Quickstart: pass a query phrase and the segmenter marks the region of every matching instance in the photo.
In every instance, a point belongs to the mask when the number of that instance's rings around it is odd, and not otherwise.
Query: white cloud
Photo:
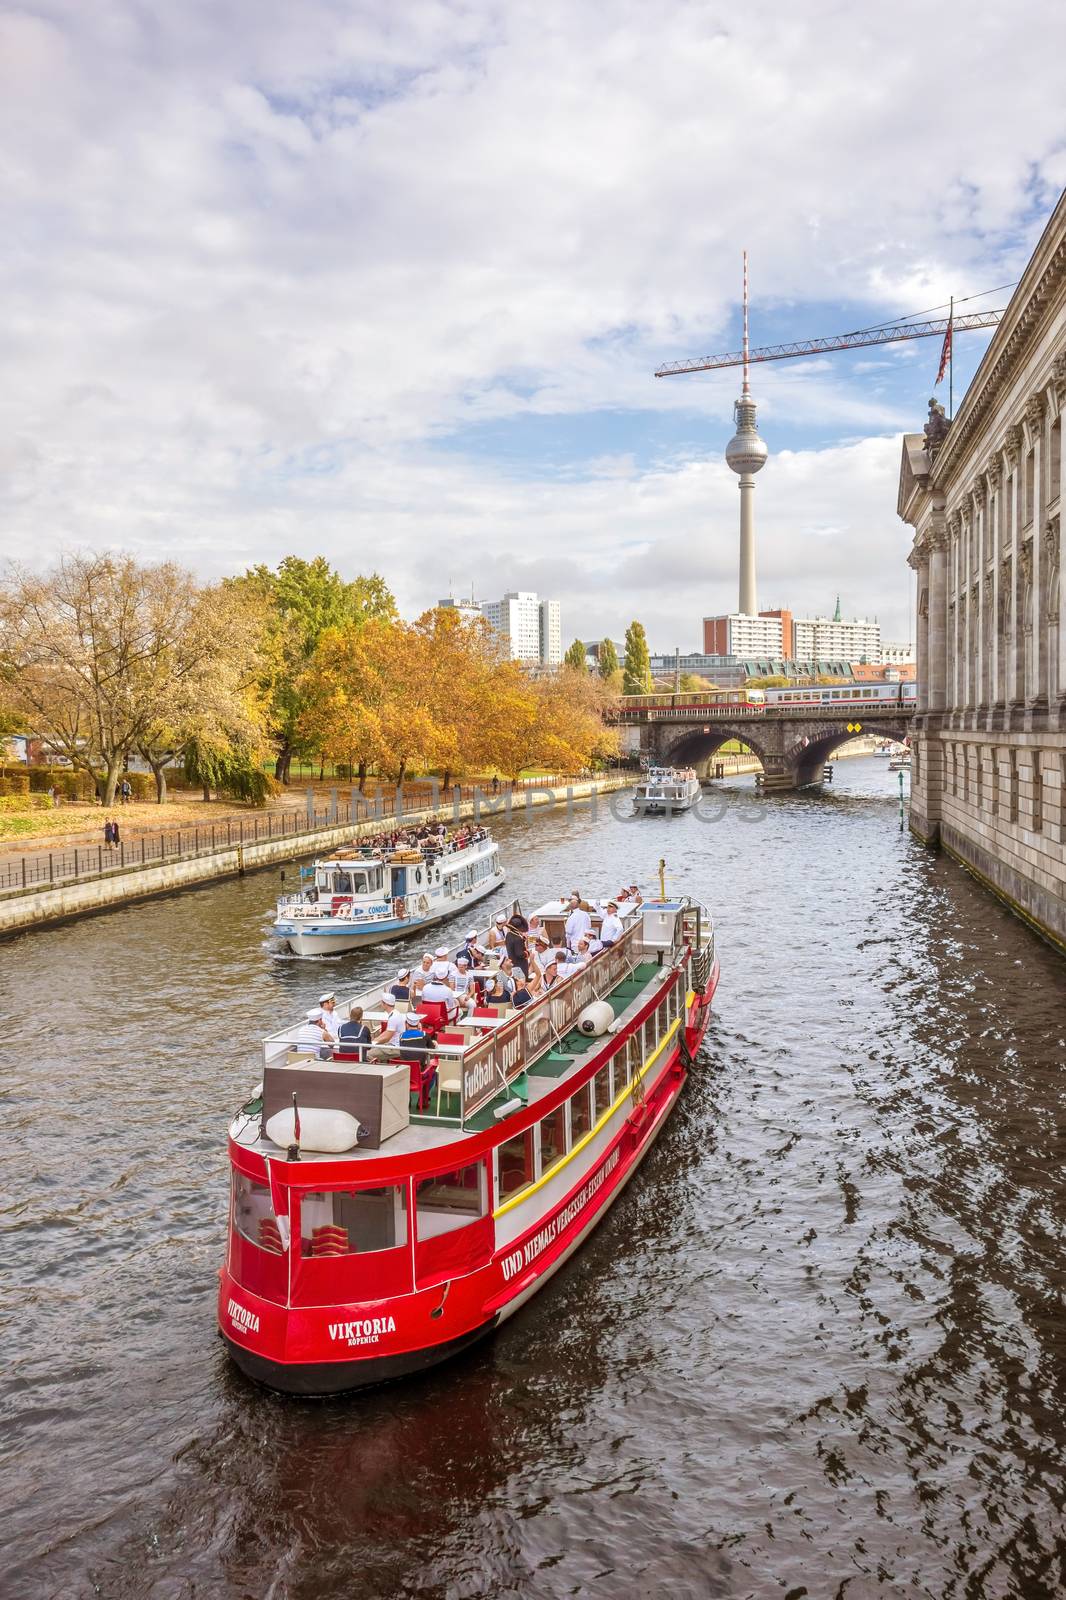
[[[629,410],[704,416],[708,456],[724,442],[736,376],[654,383],[658,360],[716,346],[735,298],[739,246],[752,250],[758,293],[769,301],[921,306],[1016,276],[1063,173],[1060,80],[1064,16],[1035,0],[970,6],[966,21],[915,0],[856,8],[834,0],[768,13],[714,4],[506,0],[397,7],[380,0],[197,0],[169,9],[123,0],[52,0],[0,17],[0,224],[3,228],[0,427],[0,532],[7,552],[38,560],[79,541],[177,556],[208,573],[300,549],[382,569],[411,605],[433,598],[452,568],[488,592],[534,576],[566,598],[566,631],[616,631],[632,613],[648,616],[659,643],[694,643],[700,613],[732,602],[736,487],[722,465],[685,449],[642,471],[602,422],[583,477],[516,471],[433,446],[471,422]],[[814,419],[825,438],[862,442],[772,459],[759,484],[762,595],[802,608],[842,586],[846,608],[906,607],[909,575],[894,509],[897,430],[920,421],[862,373],[823,361],[759,369],[763,431]]]

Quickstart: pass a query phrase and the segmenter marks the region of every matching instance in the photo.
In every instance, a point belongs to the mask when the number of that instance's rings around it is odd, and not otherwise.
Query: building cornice
[[[1040,338],[1050,303],[1066,290],[1066,196],[1064,192],[994,335],[931,469],[938,484],[944,484],[987,422],[998,397]]]

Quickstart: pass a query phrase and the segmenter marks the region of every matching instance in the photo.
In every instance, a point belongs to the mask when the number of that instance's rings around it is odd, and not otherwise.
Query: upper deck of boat
[[[540,1044],[526,1048],[517,1073],[503,1073],[494,1092],[465,1113],[440,1115],[441,1094],[422,1113],[408,1105],[408,1121],[373,1148],[353,1148],[335,1155],[301,1149],[300,1162],[362,1162],[406,1156],[456,1146],[546,1097],[565,1080],[576,1078],[614,1033],[621,1033],[659,991],[668,989],[687,948],[679,936],[687,901],[649,901],[627,917],[625,935],[617,948],[594,957],[582,974],[561,983],[552,991],[554,1010]],[[532,1008],[507,1007],[493,1017],[472,1017],[468,1043],[434,1043],[432,1051],[441,1083],[450,1082],[454,1099],[466,1060],[492,1046],[492,1035],[516,1036],[515,1025],[529,1019]],[[300,1025],[296,1024],[264,1040],[264,1067],[296,1068],[296,1074],[335,1065],[312,1054],[297,1054],[293,1048]],[[230,1130],[235,1142],[264,1156],[279,1157],[283,1151],[261,1127],[261,1101],[253,1100],[234,1120]],[[614,1017],[608,1034],[587,1035],[577,1025],[583,1007],[593,998],[608,1002]],[[351,1005],[361,1005],[371,1025],[386,1014],[379,1009],[387,984],[347,999],[338,1009],[345,1016]],[[336,1064],[352,1074],[379,1074],[390,1065],[408,1072],[418,1053],[408,1050],[397,1062],[376,1067],[352,1061]],[[548,926],[566,912],[560,902],[550,902],[537,912]],[[704,911],[698,939],[704,948],[714,937],[709,918]]]

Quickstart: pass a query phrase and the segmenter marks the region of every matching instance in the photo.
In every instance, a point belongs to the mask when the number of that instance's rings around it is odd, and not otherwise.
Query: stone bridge
[[[773,706],[753,713],[740,706],[620,710],[616,719],[619,725],[639,727],[641,753],[656,764],[693,766],[702,779],[713,775],[713,754],[728,740],[742,740],[763,765],[766,789],[795,789],[820,781],[826,760],[838,746],[857,736],[848,726],[860,725],[862,734],[901,741],[908,737],[915,703],[890,702],[871,705]]]

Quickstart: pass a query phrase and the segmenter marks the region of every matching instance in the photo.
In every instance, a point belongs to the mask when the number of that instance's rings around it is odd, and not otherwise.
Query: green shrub
[[[0,813],[25,813],[32,810],[51,809],[53,803],[50,797],[44,794],[16,793],[5,793],[0,795]]]

